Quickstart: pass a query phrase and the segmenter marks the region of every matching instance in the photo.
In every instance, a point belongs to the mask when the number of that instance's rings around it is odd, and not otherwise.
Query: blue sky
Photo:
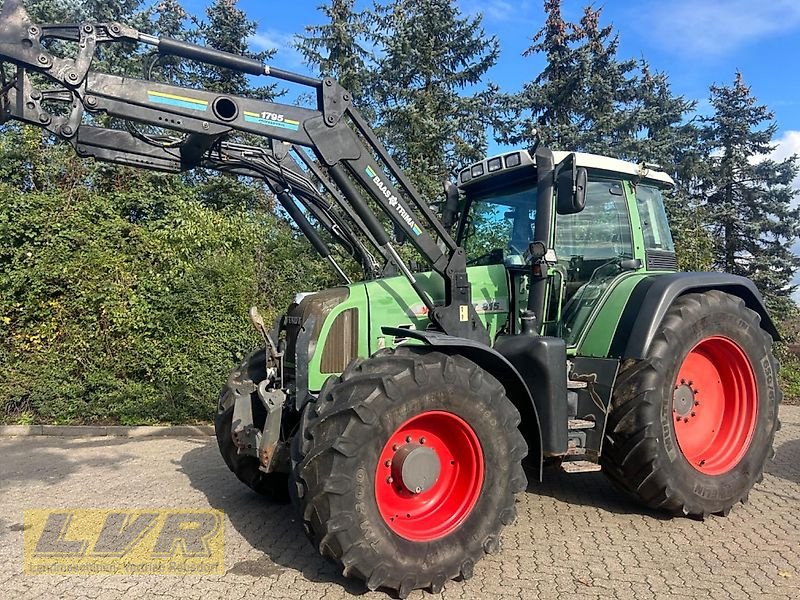
[[[796,0],[771,0],[764,2],[744,0],[608,0],[594,5],[603,7],[603,22],[613,24],[620,37],[620,57],[647,58],[655,69],[667,72],[675,92],[697,100],[700,113],[708,110],[708,88],[711,83],[730,84],[736,69],[740,69],[755,95],[774,111],[778,127],[776,156],[800,153],[800,67],[796,62],[800,57],[800,3]],[[517,90],[541,68],[540,58],[522,58],[522,51],[530,45],[530,37],[543,25],[543,0],[457,0],[464,13],[483,13],[486,33],[497,36],[501,46],[501,57],[488,76],[505,91]],[[254,48],[278,48],[272,65],[292,70],[306,71],[300,56],[291,46],[292,37],[308,25],[322,22],[323,17],[317,8],[321,0],[297,0],[290,4],[261,0],[239,0],[239,6],[258,23],[258,33],[251,41]],[[578,20],[585,0],[564,0],[563,7],[566,18]],[[207,2],[203,0],[185,0],[184,6],[200,14]],[[358,0],[359,7],[371,3]]]
[[[756,96],[773,110],[778,127],[774,157],[779,158],[800,152],[800,65],[800,5],[799,0],[773,0],[758,2],[749,0],[608,0],[594,5],[603,7],[603,23],[612,23],[620,37],[620,57],[646,58],[655,69],[668,73],[674,92],[698,101],[698,112],[708,112],[708,88],[712,83],[730,84],[738,68]],[[539,57],[524,58],[520,55],[530,44],[530,37],[543,25],[543,0],[457,0],[462,11],[467,14],[482,13],[486,32],[497,37],[501,47],[501,57],[488,76],[505,91],[517,90],[540,70],[542,63]],[[323,17],[317,9],[321,0],[296,0],[289,5],[271,0],[239,0],[239,5],[258,25],[258,34],[250,41],[254,48],[277,48],[272,65],[302,72],[307,70],[298,52],[291,47],[292,38],[307,25],[323,22]],[[586,0],[564,0],[562,5],[566,18],[577,21]],[[184,0],[184,7],[200,15],[207,4],[206,0]],[[370,5],[371,1],[357,0],[359,8]],[[794,183],[800,189],[800,178]]]

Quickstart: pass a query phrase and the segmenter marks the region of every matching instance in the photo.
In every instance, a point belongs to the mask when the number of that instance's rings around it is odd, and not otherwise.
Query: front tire
[[[294,444],[292,493],[303,517],[307,533],[322,554],[342,565],[344,575],[364,579],[369,589],[390,588],[403,597],[419,587],[439,592],[446,581],[458,576],[471,577],[474,565],[484,554],[498,551],[500,530],[515,519],[514,495],[528,485],[520,463],[528,449],[518,429],[520,414],[506,396],[502,384],[467,358],[410,348],[381,352],[368,360],[355,360],[340,378],[330,377],[316,401],[306,406]]]
[[[260,349],[250,354],[232,373],[221,391],[215,421],[215,433],[223,460],[240,481],[256,492],[274,501],[281,503],[288,503],[288,475],[284,473],[265,473],[261,471],[259,462],[256,457],[239,453],[232,437],[232,423],[235,400],[238,395],[248,395],[252,405],[254,426],[263,431],[266,419],[266,411],[257,394],[257,385],[266,378],[266,366],[265,349]]]
[[[760,316],[746,307],[741,299],[717,290],[680,296],[665,315],[644,360],[623,363],[613,395],[601,461],[604,471],[617,485],[647,507],[701,518],[711,514],[727,514],[736,503],[745,502],[754,483],[761,481],[765,462],[771,455],[781,394],[777,381],[778,365],[771,351],[772,338],[760,327]]]

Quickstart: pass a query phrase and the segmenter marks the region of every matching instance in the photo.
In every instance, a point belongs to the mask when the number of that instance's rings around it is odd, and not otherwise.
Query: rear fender
[[[541,427],[538,413],[532,395],[520,373],[505,357],[491,347],[467,339],[447,335],[440,332],[413,330],[389,327],[383,327],[382,331],[384,335],[400,338],[412,338],[423,342],[433,350],[447,354],[458,354],[472,361],[491,374],[503,384],[509,398],[521,414],[522,420],[520,428],[529,446],[529,460],[538,465],[538,475],[541,482],[543,461]]]
[[[704,272],[686,272],[651,276],[644,279],[635,287],[622,314],[611,345],[610,355],[624,359],[642,359],[647,356],[650,345],[663,318],[669,308],[678,297],[688,293],[699,293],[711,290],[719,290],[741,298],[745,302],[747,307],[760,315],[762,328],[775,340],[779,340],[780,336],[766,309],[761,295],[753,282],[746,278],[725,273]]]

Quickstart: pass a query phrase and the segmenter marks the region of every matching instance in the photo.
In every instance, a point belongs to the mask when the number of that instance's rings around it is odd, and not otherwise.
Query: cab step
[[[596,463],[585,460],[571,460],[569,461],[563,461],[560,466],[563,471],[570,474],[575,473],[596,472],[601,470],[601,464]]]

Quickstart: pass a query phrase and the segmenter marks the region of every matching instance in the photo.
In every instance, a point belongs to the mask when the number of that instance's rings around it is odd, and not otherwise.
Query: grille
[[[678,265],[677,258],[674,252],[659,250],[646,250],[647,266],[648,270],[669,270],[674,271],[678,269]]]
[[[352,308],[341,312],[336,318],[331,326],[327,335],[321,361],[321,373],[342,373],[351,360],[357,356],[358,348],[358,309]]]
[[[297,336],[310,317],[314,317],[313,328],[311,335],[311,340],[315,341],[320,332],[326,316],[339,304],[348,298],[349,292],[347,288],[332,288],[306,297],[301,303],[290,307],[284,319],[286,334],[286,355],[291,362],[295,360]]]

